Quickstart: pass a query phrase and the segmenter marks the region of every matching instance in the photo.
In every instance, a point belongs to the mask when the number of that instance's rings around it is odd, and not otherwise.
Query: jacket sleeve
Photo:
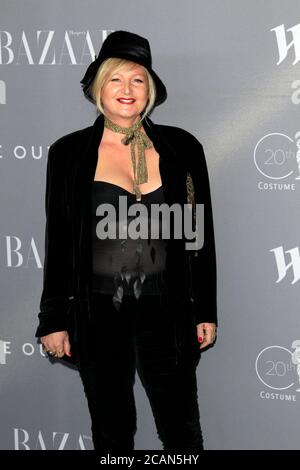
[[[205,155],[202,144],[194,136],[190,134],[192,141],[189,147],[188,170],[192,177],[194,188],[194,195],[196,204],[204,204],[204,242],[202,248],[190,252],[191,279],[193,296],[193,308],[196,324],[205,322],[218,324],[217,313],[217,280],[215,243],[213,218],[209,180]]]
[[[45,252],[43,274],[43,288],[40,301],[40,312],[38,313],[39,323],[35,336],[40,337],[58,331],[63,331],[67,329],[68,289],[69,272],[70,268],[68,264],[68,247],[71,241],[69,233],[69,225],[67,215],[66,201],[64,188],[65,184],[65,180],[62,162],[63,155],[59,152],[56,142],[49,147],[46,175],[45,207],[46,215],[45,238]]]

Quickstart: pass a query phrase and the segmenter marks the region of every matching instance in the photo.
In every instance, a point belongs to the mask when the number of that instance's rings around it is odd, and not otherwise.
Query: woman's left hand
[[[211,344],[215,341],[217,333],[217,328],[215,323],[201,323],[197,325],[197,334],[199,343],[201,343],[200,349],[201,349]],[[202,337],[202,342],[201,340]]]

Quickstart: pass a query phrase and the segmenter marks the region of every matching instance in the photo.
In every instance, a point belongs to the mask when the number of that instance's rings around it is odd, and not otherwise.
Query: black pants
[[[165,451],[203,450],[203,444],[198,405],[196,369],[201,355],[200,353],[196,327],[189,313],[185,311],[178,315],[167,304],[165,295],[142,295],[138,300],[133,296],[124,296],[120,311],[116,311],[112,303],[112,295],[93,293],[93,315],[90,347],[93,360],[90,365],[82,366],[79,370],[88,402],[92,425],[92,436],[95,450],[100,452],[117,451],[129,451],[134,449],[134,436],[137,430],[137,420],[134,394],[135,372],[137,371],[150,403],[159,437]]]

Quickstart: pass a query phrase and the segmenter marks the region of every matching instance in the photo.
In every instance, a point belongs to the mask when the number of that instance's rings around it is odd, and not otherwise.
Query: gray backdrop
[[[0,266],[1,276],[0,371],[0,449],[92,449],[89,414],[78,372],[58,362],[53,365],[44,358],[34,337],[41,293],[45,219],[44,210],[45,175],[48,146],[62,135],[93,124],[97,111],[83,96],[79,82],[92,58],[87,38],[97,55],[106,33],[122,28],[148,37],[152,50],[154,67],[168,88],[168,100],[150,116],[155,122],[183,127],[195,135],[203,144],[207,158],[213,205],[217,254],[219,331],[215,346],[204,353],[197,370],[201,421],[206,449],[299,449],[300,373],[299,289],[300,273],[299,237],[300,137],[299,111],[300,95],[300,1],[224,0],[188,0],[184,2],[168,0],[91,0],[82,2],[78,0],[27,1],[1,0],[0,79],[1,139],[0,143],[1,213]],[[148,401],[137,375],[135,389],[138,412],[137,449],[161,449]]]

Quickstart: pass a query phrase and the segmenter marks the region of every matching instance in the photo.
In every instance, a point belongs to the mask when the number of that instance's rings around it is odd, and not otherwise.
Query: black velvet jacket
[[[88,340],[88,321],[90,314],[92,267],[90,228],[91,183],[94,179],[98,158],[98,149],[104,129],[104,117],[101,113],[96,119],[93,125],[63,136],[54,142],[49,149],[47,167],[45,204],[46,208],[45,249],[43,289],[40,302],[39,323],[35,336],[40,337],[58,331],[68,330],[73,352],[71,362],[79,364],[85,362]],[[215,245],[209,179],[205,157],[202,145],[191,133],[179,127],[156,124],[148,117],[142,124],[160,157],[159,166],[165,200],[170,205],[176,203],[182,205],[187,203],[186,178],[187,172],[192,176],[195,193],[195,203],[204,204],[204,244],[195,257],[195,252],[185,249],[185,239],[168,239],[167,257],[166,262],[168,294],[174,306],[174,315],[182,315],[193,314],[195,323],[212,322],[217,323],[217,293]]]

